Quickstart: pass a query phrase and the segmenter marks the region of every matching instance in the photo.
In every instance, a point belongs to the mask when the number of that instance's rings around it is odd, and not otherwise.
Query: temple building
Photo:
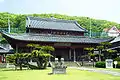
[[[102,42],[110,41],[111,39],[92,38],[91,38],[83,36],[85,35],[83,34],[87,32],[87,30],[81,27],[77,22],[78,21],[70,20],[64,20],[52,18],[47,18],[31,17],[27,17],[26,20],[26,32],[21,34],[12,34],[4,32],[2,34],[6,39],[9,43],[14,49],[17,52],[30,52],[30,49],[25,45],[32,43],[36,44],[45,45],[53,46],[55,49],[56,50],[52,53],[51,54],[55,57],[60,58],[58,59],[63,58],[67,61],[68,60],[74,61],[78,61],[80,58],[80,56],[85,54],[84,49],[84,48],[89,47],[93,47],[97,45]]]
[[[120,36],[119,36],[115,38],[113,38],[115,39],[110,42],[112,45],[110,48],[110,49],[117,50],[117,55],[115,55],[120,57]]]

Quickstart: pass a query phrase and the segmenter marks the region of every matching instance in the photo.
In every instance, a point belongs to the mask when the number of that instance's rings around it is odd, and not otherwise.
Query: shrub
[[[120,68],[120,63],[119,61],[116,67],[116,68]]]
[[[105,68],[105,62],[101,61],[103,62],[96,62],[95,67],[101,68]]]
[[[120,57],[118,57],[113,60],[117,61],[120,61]]]
[[[96,62],[95,67],[100,68],[105,68],[106,66],[104,61],[100,62]],[[118,65],[117,63],[116,68],[120,68],[120,62],[118,62]],[[115,67],[115,65],[113,64],[114,69]]]

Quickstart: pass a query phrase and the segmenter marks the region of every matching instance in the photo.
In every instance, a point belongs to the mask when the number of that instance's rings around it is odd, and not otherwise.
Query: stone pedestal
[[[55,74],[66,74],[66,67],[62,68],[52,68],[52,73]]]

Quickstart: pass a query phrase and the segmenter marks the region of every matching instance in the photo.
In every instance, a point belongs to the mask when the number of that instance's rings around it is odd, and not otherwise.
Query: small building
[[[109,41],[112,39],[108,38],[110,39],[93,38],[85,37],[84,34],[85,32],[86,34],[87,30],[81,27],[77,22],[78,21],[70,20],[64,20],[52,18],[47,18],[31,17],[27,17],[26,20],[26,33],[18,34],[11,34],[4,32],[2,33],[3,37],[5,37],[10,44],[14,49],[17,52],[30,52],[30,49],[25,45],[32,43],[36,44],[45,45],[53,46],[55,49],[56,50],[52,53],[51,53],[53,56],[59,58],[57,59],[64,58],[66,62],[67,61],[70,60],[72,61],[76,61],[80,60],[80,57],[85,54],[84,52],[84,48],[89,47],[94,47],[100,43],[103,42]]]
[[[118,27],[114,26],[110,28],[107,28],[103,29],[102,35],[103,37],[106,36],[111,37],[115,37],[119,36],[120,32],[117,28]]]
[[[13,54],[15,52],[11,49],[5,48],[1,46],[0,47],[0,63],[5,63],[6,61],[6,55],[9,54]]]

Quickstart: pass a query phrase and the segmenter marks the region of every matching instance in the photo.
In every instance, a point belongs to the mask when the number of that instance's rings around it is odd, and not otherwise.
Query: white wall
[[[117,28],[116,27],[112,27],[108,32],[108,36],[113,37],[117,37],[119,34],[119,32]],[[112,29],[115,28],[117,29]]]

